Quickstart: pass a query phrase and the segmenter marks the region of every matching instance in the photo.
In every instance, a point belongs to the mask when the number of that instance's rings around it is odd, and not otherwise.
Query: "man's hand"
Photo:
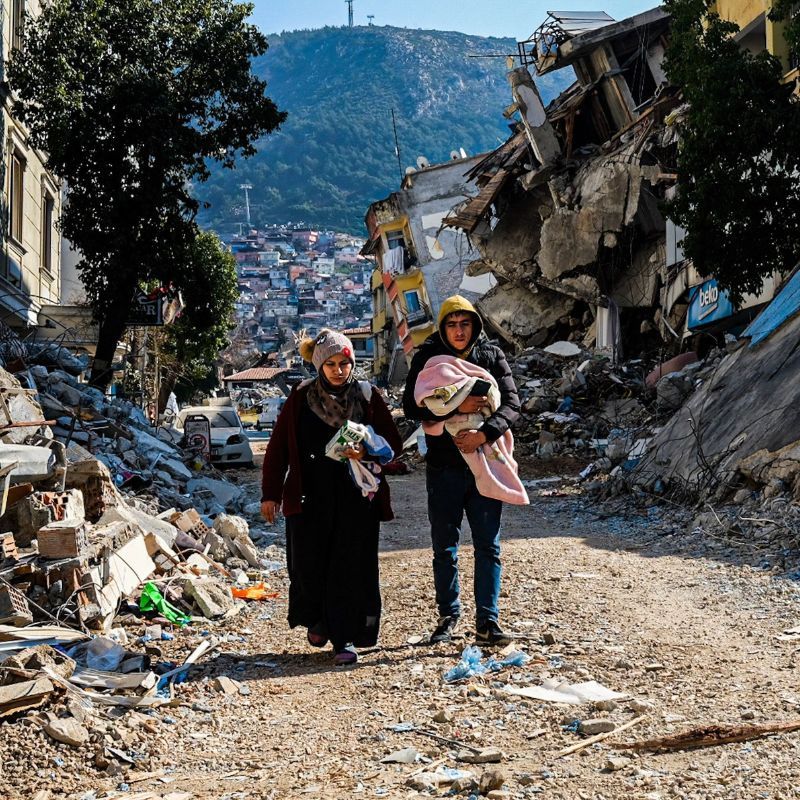
[[[268,500],[261,503],[261,514],[268,524],[272,524],[274,523],[278,513],[280,505],[277,501]]]
[[[474,396],[470,395],[464,400],[458,408],[458,412],[464,414],[469,414],[479,412],[483,407],[487,406],[489,401],[487,396]]]
[[[455,444],[462,453],[469,454],[475,452],[481,446],[487,442],[487,437],[483,432],[476,430],[463,430],[454,437]]]
[[[359,443],[355,444],[350,444],[345,447],[343,453],[348,459],[352,459],[360,462],[364,457],[365,453],[365,448]]]

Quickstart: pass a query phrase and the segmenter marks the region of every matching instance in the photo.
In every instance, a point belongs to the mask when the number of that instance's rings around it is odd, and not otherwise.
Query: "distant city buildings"
[[[325,327],[352,331],[357,362],[371,373],[373,346],[371,334],[372,296],[369,288],[375,260],[359,253],[367,240],[344,234],[307,228],[294,230],[270,228],[236,236],[226,241],[236,259],[240,293],[236,308],[237,330],[232,340],[247,343],[247,356],[254,360],[267,358],[274,368],[293,367],[297,361],[296,338],[303,332],[313,336]],[[223,369],[224,375],[240,374],[243,368],[232,360]]]

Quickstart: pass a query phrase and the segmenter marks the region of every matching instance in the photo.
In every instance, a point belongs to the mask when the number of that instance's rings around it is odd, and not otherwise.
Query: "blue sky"
[[[619,20],[656,6],[657,2],[642,0],[579,0],[556,0],[546,5],[525,0],[401,0],[396,3],[379,2],[379,0],[354,0],[354,19],[356,25],[367,25],[367,14],[374,14],[374,24],[402,27],[459,31],[478,35],[511,37],[519,40],[527,38],[545,18],[547,10],[602,10]],[[251,0],[255,6],[253,20],[266,34],[303,28],[318,28],[327,25],[344,25],[347,21],[347,7],[344,0]]]

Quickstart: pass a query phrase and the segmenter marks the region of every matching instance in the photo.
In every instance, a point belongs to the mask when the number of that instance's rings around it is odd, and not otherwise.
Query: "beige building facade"
[[[2,181],[3,193],[0,205],[0,223],[2,227],[2,252],[0,256],[0,320],[20,332],[41,322],[39,315],[42,306],[59,305],[61,289],[61,244],[58,226],[61,210],[61,186],[57,178],[46,169],[44,154],[32,147],[26,129],[11,113],[12,99],[3,83],[2,96]],[[21,26],[25,13],[36,15],[40,4],[31,0],[7,0],[2,29],[4,58],[22,45]]]

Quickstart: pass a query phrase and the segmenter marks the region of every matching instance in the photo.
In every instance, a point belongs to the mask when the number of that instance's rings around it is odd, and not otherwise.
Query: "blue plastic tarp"
[[[750,337],[750,348],[770,337],[778,328],[800,311],[800,269],[798,269],[784,286],[778,294],[752,323],[742,332],[742,337]]]

